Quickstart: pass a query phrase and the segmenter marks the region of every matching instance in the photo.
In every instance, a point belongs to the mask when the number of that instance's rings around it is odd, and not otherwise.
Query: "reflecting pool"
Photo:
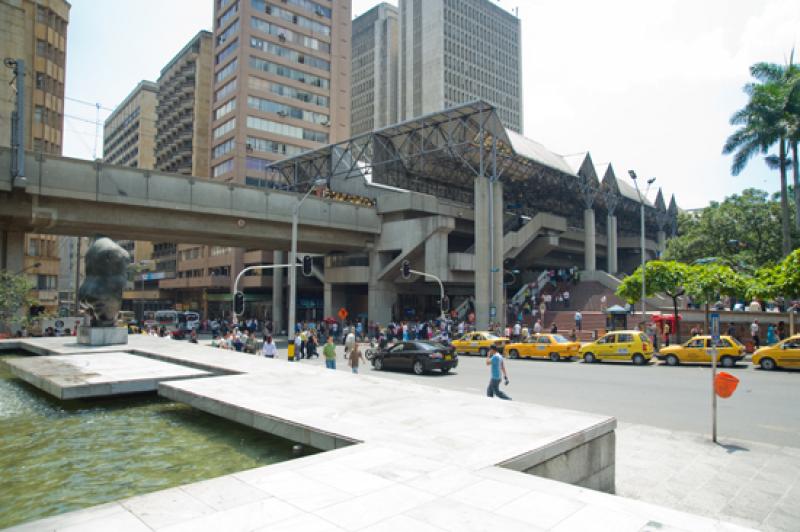
[[[219,476],[292,458],[293,443],[153,395],[86,400],[60,401],[14,377],[1,360],[13,355],[3,354],[0,358],[0,515],[0,528],[27,521],[95,505],[131,496]]]

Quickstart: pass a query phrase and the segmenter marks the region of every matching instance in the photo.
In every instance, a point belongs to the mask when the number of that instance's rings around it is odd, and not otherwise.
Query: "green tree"
[[[730,118],[731,124],[740,128],[727,138],[722,154],[734,154],[731,171],[734,176],[739,174],[745,167],[750,159],[758,153],[766,154],[774,144],[778,143],[781,196],[781,218],[782,256],[788,255],[792,248],[786,171],[787,167],[787,151],[797,133],[797,117],[795,105],[800,89],[796,87],[797,67],[790,58],[789,64],[785,66],[769,63],[758,63],[751,66],[750,70],[751,76],[757,81],[746,84],[744,90],[749,97],[748,103]]]
[[[690,269],[688,265],[675,261],[665,261],[653,260],[646,264],[645,288],[647,297],[657,293],[661,293],[672,299],[674,316],[678,317],[678,299],[685,293],[685,285]],[[641,300],[641,266],[630,275],[624,278],[616,292],[618,296],[633,304]],[[676,341],[681,342],[679,327],[675,327]]]
[[[30,291],[33,287],[32,283],[29,281],[25,275],[15,274],[5,270],[0,270],[0,330],[11,332],[13,323],[25,324],[27,320],[27,309],[36,302],[30,295]]]
[[[719,262],[745,272],[752,272],[765,265],[775,264],[782,259],[781,238],[781,205],[765,192],[757,189],[748,189],[729,197],[720,203],[713,202],[698,214],[678,213],[678,236],[668,240],[664,259],[691,263],[701,258],[716,257]],[[794,230],[794,236],[800,236],[800,232]]]
[[[685,289],[687,294],[691,295],[694,301],[704,304],[705,314],[705,330],[708,331],[709,309],[710,304],[717,301],[722,296],[738,297],[747,293],[749,285],[748,278],[736,272],[727,265],[715,263],[692,265],[688,267]]]

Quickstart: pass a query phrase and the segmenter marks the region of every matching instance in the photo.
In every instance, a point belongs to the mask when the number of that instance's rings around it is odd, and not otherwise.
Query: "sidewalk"
[[[623,496],[766,531],[800,531],[800,448],[782,447],[755,442],[735,441],[720,437],[720,445],[713,444],[708,435],[673,431],[642,425],[619,423],[617,430],[616,467],[616,494]]]

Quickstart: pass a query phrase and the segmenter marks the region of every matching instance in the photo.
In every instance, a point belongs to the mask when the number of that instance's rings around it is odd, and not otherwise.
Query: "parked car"
[[[595,341],[583,345],[578,352],[587,364],[599,361],[630,361],[637,365],[645,365],[653,357],[653,345],[647,335],[637,330],[628,330],[624,331],[614,331],[606,334]]]
[[[571,360],[578,355],[579,350],[581,346],[580,342],[574,342],[559,334],[533,334],[521,342],[510,343],[505,346],[505,350],[508,354],[510,358],[548,358],[553,361],[558,361],[562,359]]]
[[[778,367],[792,368],[796,368],[800,367],[800,334],[790,337],[771,346],[762,347],[755,351],[752,357],[752,361],[753,365],[758,365],[765,370],[772,370]]]
[[[444,375],[458,365],[458,356],[451,349],[436,343],[425,341],[407,341],[397,343],[374,353],[371,360],[374,369],[378,370],[389,369],[405,369],[410,370],[419,375],[435,370],[440,370]]]
[[[661,360],[665,361],[667,365],[674,366],[684,363],[711,363],[712,338],[707,335],[698,335],[683,344],[673,345],[661,348],[656,357]],[[745,356],[745,347],[736,338],[729,336],[721,336],[717,345],[717,359],[722,367],[732,367]]]
[[[501,353],[504,349],[505,345],[509,342],[509,338],[496,336],[492,333],[484,331],[477,331],[464,334],[458,339],[451,342],[451,345],[456,353],[487,355],[489,348],[493,345],[497,347]]]

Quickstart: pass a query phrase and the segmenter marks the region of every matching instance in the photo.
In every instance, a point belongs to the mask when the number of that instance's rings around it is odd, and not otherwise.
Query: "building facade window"
[[[267,140],[256,137],[248,136],[247,141],[248,150],[252,149],[254,151],[260,152],[273,153],[288,157],[298,155],[306,151],[304,148],[276,141]]]
[[[217,27],[220,28],[225,26],[231,19],[237,15],[238,11],[238,1],[225,11],[218,19]]]
[[[219,83],[234,73],[237,67],[238,62],[238,58],[234,58],[233,60],[216,73],[215,78],[215,82]]]
[[[220,52],[216,55],[215,64],[221,64],[237,50],[239,41],[236,39],[230,44]]]
[[[328,89],[330,83],[328,79],[280,65],[256,57],[250,56],[250,66],[254,69],[284,77],[313,86],[319,87],[324,89]]]
[[[213,138],[217,139],[234,130],[236,122],[236,118],[233,118],[213,129]]]
[[[330,36],[331,32],[330,26],[320,23],[316,21],[282,8],[274,4],[269,3],[262,0],[251,0],[251,5],[254,11],[266,13],[268,15],[285,20],[305,29],[309,30],[313,33],[318,33],[326,36]]]
[[[237,86],[237,79],[233,79],[221,87],[215,92],[214,98],[214,102],[222,100],[228,96],[233,93]]]
[[[236,100],[237,99],[233,98],[220,107],[214,111],[214,120],[218,120],[233,111],[236,107]]]
[[[247,116],[247,127],[253,129],[299,139],[322,143],[328,143],[328,134],[274,121],[251,116]]]
[[[221,45],[227,42],[238,30],[240,24],[238,19],[236,22],[232,24],[220,34],[217,37],[216,42],[217,46]]]
[[[230,172],[233,171],[233,165],[234,167],[233,159],[229,159],[219,164],[214,166],[212,172],[213,177],[218,177]]]
[[[330,117],[326,114],[318,113],[265,99],[252,96],[248,96],[248,107],[262,112],[278,114],[282,116],[305,121],[316,124],[328,125]]]
[[[308,65],[308,66],[322,70],[330,71],[330,62],[311,55],[301,53],[296,51],[255,37],[250,37],[250,43],[251,47],[288,60],[295,63]]]
[[[298,33],[278,25],[268,22],[257,17],[251,17],[251,24],[252,28],[264,33],[278,37],[283,42],[289,42],[314,50],[320,51],[326,53],[330,53],[330,44],[321,40]]]
[[[234,149],[235,143],[235,139],[229,139],[215,146],[212,151],[212,158],[216,159],[230,152]]]

